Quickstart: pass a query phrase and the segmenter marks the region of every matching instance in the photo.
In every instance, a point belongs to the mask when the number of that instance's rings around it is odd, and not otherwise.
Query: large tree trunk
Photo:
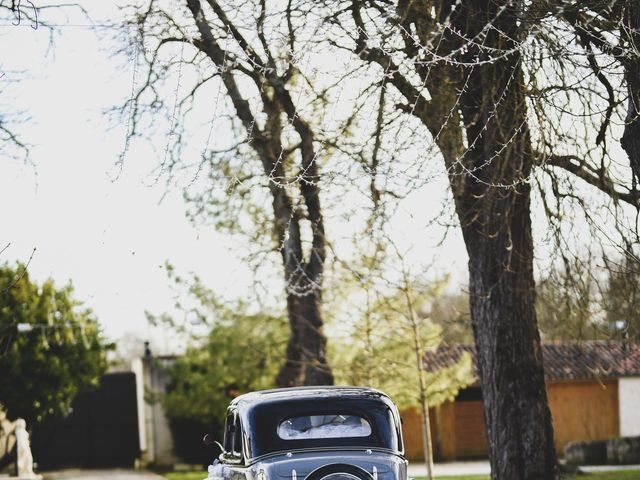
[[[632,172],[632,185],[640,184],[640,58],[637,54],[630,56],[623,61],[625,68],[625,77],[628,93],[628,108],[624,131],[621,141],[621,145],[628,155]],[[635,45],[637,49],[640,42],[640,1],[629,1],[625,9],[624,20],[621,26],[621,36],[627,39],[629,45]]]
[[[272,222],[276,244],[281,254],[287,297],[287,310],[290,326],[290,335],[286,351],[286,360],[276,380],[278,386],[333,384],[333,377],[326,358],[326,340],[322,332],[321,294],[325,257],[325,231],[320,200],[319,173],[314,146],[314,132],[298,112],[287,88],[287,75],[280,76],[269,58],[263,60],[253,49],[216,1],[207,1],[214,15],[226,28],[255,65],[256,69],[246,76],[254,82],[260,94],[262,111],[265,117],[264,128],[260,128],[249,103],[243,96],[232,69],[228,68],[227,54],[214,34],[200,0],[185,0],[201,36],[191,41],[219,68],[221,78],[239,119],[246,130],[251,146],[260,160],[271,193],[273,213]],[[300,138],[300,169],[295,186],[286,187],[276,182],[295,176],[285,170],[286,156],[296,152],[284,154],[283,115],[284,113]],[[301,236],[302,221],[308,221],[311,229],[312,245],[305,258]],[[305,206],[294,204],[293,196],[286,190],[297,186]]]
[[[282,387],[298,385],[330,385],[335,382],[326,357],[326,339],[322,332],[323,322],[321,313],[322,287],[325,257],[326,259],[324,220],[321,207],[319,183],[320,175],[314,143],[314,133],[308,124],[299,115],[289,92],[278,78],[272,78],[271,81],[279,107],[284,111],[300,138],[300,154],[301,164],[297,182],[306,211],[304,215],[298,210],[292,210],[286,218],[282,216],[279,221],[288,224],[288,234],[283,239],[281,250],[288,292],[287,306],[291,332],[287,347],[287,359],[276,379],[277,385]],[[312,239],[311,246],[305,258],[303,251],[300,230],[300,223],[303,219],[309,222]],[[283,163],[276,159],[276,165]]]
[[[407,101],[398,107],[418,117],[428,129],[444,158],[469,257],[471,313],[478,358],[493,479],[553,479],[556,473],[553,431],[547,402],[541,351],[535,308],[529,178],[534,162],[526,109],[525,91],[520,52],[531,23],[517,16],[530,7],[529,3],[506,0],[397,0],[397,14],[386,18],[404,39],[403,50],[409,61],[399,61],[395,41],[381,47],[370,41],[372,26],[365,21],[366,2],[352,2],[353,21],[359,33],[355,42],[355,51],[364,60],[378,64],[384,72],[386,82],[393,84]],[[636,180],[640,181],[640,127],[637,108],[640,101],[640,68],[636,56],[626,54],[616,46],[608,45],[605,36],[596,35],[588,37],[600,50],[617,55],[624,66],[629,94],[629,109],[622,145],[629,157]],[[635,191],[627,193],[617,191],[614,182],[603,173],[569,164],[557,164],[611,196],[636,206]],[[625,1],[624,22],[614,21],[629,45],[638,45],[637,27],[640,23],[640,2]],[[403,72],[411,65],[421,81]],[[615,11],[611,4],[597,7],[606,12]],[[582,20],[574,26],[589,32]],[[549,9],[549,1],[535,8]],[[568,11],[564,1],[558,13]]]
[[[535,285],[533,275],[533,246],[530,215],[530,188],[528,181],[534,161],[528,125],[520,54],[515,46],[518,41],[517,2],[470,0],[462,2],[451,19],[453,27],[432,43],[438,46],[438,54],[446,57],[451,52],[460,52],[465,42],[464,66],[444,62],[429,66],[421,76],[433,99],[428,103],[418,101],[413,111],[429,129],[443,154],[469,258],[471,316],[484,401],[484,413],[493,479],[505,480],[550,479],[555,477],[556,461],[551,415],[548,408],[535,306]],[[417,32],[426,44],[434,27],[434,18],[428,19],[429,11],[423,2],[405,2],[408,9],[399,16],[415,23]],[[396,76],[392,82],[410,99],[415,98],[406,82]],[[447,16],[451,10],[451,2],[436,3],[438,15]],[[475,45],[462,39],[476,39]]]
[[[325,253],[325,236],[317,183],[318,171],[313,148],[303,149],[302,160],[302,168],[305,173],[301,174],[300,187],[306,207],[305,218],[292,204],[292,200],[285,189],[271,182],[270,187],[273,200],[274,228],[280,249],[287,293],[287,310],[290,327],[290,334],[286,350],[286,360],[276,378],[276,386],[285,387],[304,385],[331,385],[334,381],[332,373],[326,357],[326,339],[323,333],[323,322],[321,310],[321,300]],[[311,249],[305,259],[301,236],[301,221],[309,220],[313,238]],[[277,156],[281,148],[270,149],[272,173],[278,178],[284,178],[285,173]],[[279,122],[279,115],[274,113],[271,117],[273,122]]]
[[[322,320],[320,310],[321,299],[318,291],[301,297],[293,295],[288,296],[287,305],[292,333],[287,344],[287,360],[276,378],[276,384],[281,387],[286,387],[300,385],[333,385],[333,376],[326,359],[326,339],[322,332]]]
[[[398,17],[405,33],[406,54],[411,57],[421,55],[410,33],[414,29],[424,45],[437,45],[435,54],[450,60],[429,64],[418,72],[432,99],[426,101],[419,90],[402,74],[385,51],[368,46],[366,36],[361,34],[355,47],[362,58],[376,63],[390,73],[386,77],[409,100],[409,111],[420,119],[431,133],[444,158],[469,258],[471,315],[476,345],[492,474],[492,478],[504,480],[552,479],[555,475],[556,463],[551,415],[548,408],[535,306],[535,285],[533,275],[533,246],[530,216],[530,189],[528,181],[534,161],[528,126],[520,52],[516,46],[519,39],[518,2],[472,0],[435,2],[402,0],[398,2]],[[353,19],[362,32],[366,28],[359,10],[353,7]],[[443,30],[435,40],[432,33],[450,16],[452,27]]]
[[[493,479],[553,479],[556,461],[550,414],[547,404],[539,336],[537,329],[533,272],[533,249],[529,216],[529,186],[524,184],[504,194],[503,200],[481,208],[472,208],[461,213],[461,219],[468,221],[471,214],[479,216],[464,229],[469,257],[470,298],[472,320],[484,405],[485,420]],[[519,160],[515,157],[505,156],[505,161]]]
[[[551,479],[555,477],[556,463],[551,415],[548,408],[540,343],[535,308],[535,285],[533,275],[533,246],[530,215],[530,187],[528,181],[534,160],[528,126],[520,55],[516,48],[511,54],[493,59],[485,51],[471,49],[468,57],[488,61],[467,70],[466,86],[461,94],[461,109],[469,147],[464,162],[467,168],[464,190],[459,195],[456,206],[469,256],[470,299],[471,315],[484,402],[484,410],[493,479]],[[516,5],[473,0],[468,6],[462,27],[470,39],[492,21],[493,26],[483,44],[499,52],[512,51],[518,38]]]

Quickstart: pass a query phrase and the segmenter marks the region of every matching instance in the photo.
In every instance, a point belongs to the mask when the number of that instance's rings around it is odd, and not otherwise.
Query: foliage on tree
[[[59,289],[50,278],[41,284],[31,280],[25,266],[19,263],[14,267],[5,264],[0,267],[0,379],[0,401],[11,418],[24,418],[29,426],[42,422],[45,418],[66,415],[74,397],[79,391],[97,385],[99,378],[107,369],[106,351],[111,347],[102,336],[98,322],[93,313],[74,298],[71,283]]]
[[[188,285],[188,291],[195,303],[191,306],[179,305],[180,310],[190,319],[186,325],[166,314],[159,317],[149,316],[152,323],[162,323],[175,330],[186,332],[189,344],[184,354],[177,357],[175,363],[167,369],[172,381],[163,400],[169,418],[193,420],[210,425],[217,424],[224,418],[226,408],[233,397],[250,391],[274,387],[276,376],[284,361],[284,346],[287,342],[287,321],[285,317],[266,312],[245,301],[223,302],[197,278],[185,279],[171,273],[176,285]]]
[[[469,302],[469,296],[465,287],[460,287],[457,292],[443,291],[433,300],[429,313],[430,320],[442,329],[442,342],[448,345],[459,344],[468,344],[473,342],[473,334],[470,323]]]
[[[402,253],[391,239],[387,239],[388,250],[381,248],[373,242],[372,255],[363,255],[359,266],[349,263],[345,284],[339,287],[339,301],[348,304],[356,314],[356,321],[352,317],[346,341],[332,345],[334,370],[342,383],[374,386],[388,393],[402,407],[416,406],[420,411],[427,479],[433,479],[433,448],[428,408],[454,398],[460,389],[474,382],[471,357],[465,354],[456,365],[441,369],[424,364],[427,351],[438,348],[442,342],[442,328],[431,320],[434,312],[442,314],[441,294],[449,279],[445,278],[428,282],[416,275],[407,261],[406,253]],[[391,265],[396,267],[395,275],[391,274]],[[367,242],[361,242],[360,247],[364,249]],[[387,250],[393,251],[396,255],[389,255]],[[386,269],[381,268],[384,263],[388,264]]]
[[[423,351],[435,350],[444,342],[443,327],[432,318],[435,308],[442,309],[441,294],[446,284],[446,278],[427,283],[413,279],[408,287],[411,293],[415,319],[411,320],[407,305],[406,286],[397,286],[382,292],[369,291],[373,298],[366,311],[361,311],[360,316],[352,325],[343,341],[337,340],[330,350],[338,383],[373,386],[387,392],[401,408],[420,405],[419,374],[416,363],[416,345],[412,340],[414,336],[413,324],[418,327],[419,343]],[[474,381],[470,358],[465,356],[459,364],[440,371],[432,371],[428,367],[423,373],[427,400],[431,407],[455,398],[458,391]]]
[[[567,259],[568,267],[553,268],[538,279],[536,289],[536,309],[542,341],[619,340],[638,341],[640,320],[640,270],[639,263],[633,254],[622,256],[612,255],[602,258],[580,255]],[[442,329],[442,341],[449,345],[459,343],[467,344],[473,342],[473,334],[469,320],[468,295],[464,287],[458,292],[444,291],[434,299],[430,313],[430,320]]]
[[[224,307],[216,312],[222,319],[213,326],[210,333],[202,343],[190,346],[169,370],[172,382],[165,399],[168,416],[210,420],[223,418],[230,399],[237,394],[274,387],[277,373],[283,362],[282,347],[286,342],[286,319],[258,313],[252,314],[247,313],[245,305],[239,304]]]
[[[356,385],[369,385],[382,390],[389,394],[401,408],[419,406],[420,399],[415,347],[411,340],[412,334],[407,331],[410,327],[404,319],[398,318],[398,312],[389,310],[388,302],[398,301],[398,297],[384,299],[379,307],[374,307],[377,312],[372,320],[376,325],[369,333],[369,338],[365,338],[365,333],[370,326],[362,318],[353,328],[353,342],[336,344],[331,350],[336,352],[335,368],[338,382]],[[425,371],[424,375],[428,402],[431,407],[453,399],[460,389],[474,382],[470,357],[464,357],[460,364],[438,371]],[[422,326],[421,331],[420,342],[425,351],[437,349],[442,343],[442,327],[421,315],[418,320]],[[429,301],[419,297],[416,302]]]

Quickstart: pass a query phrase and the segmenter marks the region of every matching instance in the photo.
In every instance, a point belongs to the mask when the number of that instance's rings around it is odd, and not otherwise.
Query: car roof
[[[272,389],[252,392],[241,395],[235,398],[231,403],[232,406],[236,406],[240,408],[249,408],[254,405],[267,402],[269,403],[281,401],[302,400],[306,398],[323,398],[328,400],[332,399],[349,398],[389,398],[385,393],[374,388],[357,386],[302,386],[300,387],[293,387]]]
[[[342,447],[382,448],[399,453],[403,452],[399,415],[396,406],[386,394],[378,390],[367,387],[339,386],[317,386],[313,387],[296,387],[267,390],[248,393],[237,397],[231,403],[230,408],[238,411],[243,430],[248,438],[250,450],[246,457],[253,459],[268,454],[292,449]],[[372,432],[368,437],[348,438],[323,438],[299,440],[282,439],[277,433],[279,425],[288,418],[295,416],[323,415],[337,413],[354,415],[364,418],[370,424]]]

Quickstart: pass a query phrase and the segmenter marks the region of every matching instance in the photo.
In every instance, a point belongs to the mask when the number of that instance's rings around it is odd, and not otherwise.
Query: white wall
[[[131,364],[131,371],[135,374],[136,380],[136,389],[137,405],[138,421],[139,441],[141,453],[145,454],[147,451],[147,432],[145,414],[144,391],[144,377],[143,364],[141,358],[135,358]]]
[[[640,377],[619,378],[619,406],[620,436],[640,436]]]
[[[150,402],[145,399],[145,418],[147,437],[147,460],[159,466],[169,466],[174,465],[180,461],[173,451],[173,439],[162,401],[155,401]],[[165,368],[176,360],[169,358],[145,356],[142,360],[144,383],[144,394],[154,397],[161,393],[166,392],[166,386],[170,380]]]

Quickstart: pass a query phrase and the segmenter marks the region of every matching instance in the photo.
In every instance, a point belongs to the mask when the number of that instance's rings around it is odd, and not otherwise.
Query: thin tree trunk
[[[401,259],[403,270],[403,290],[407,304],[408,318],[413,339],[416,367],[418,376],[419,398],[421,410],[421,424],[422,430],[424,459],[426,466],[427,480],[433,480],[433,453],[427,397],[427,390],[424,377],[425,371],[424,359],[426,354],[422,341],[422,336],[421,327],[416,312],[411,288],[411,284],[403,257]]]
[[[432,438],[430,430],[430,420],[429,416],[428,403],[425,395],[421,395],[421,405],[422,425],[423,447],[425,461],[427,473],[427,480],[434,480],[433,471],[434,467],[433,460],[433,453]]]

